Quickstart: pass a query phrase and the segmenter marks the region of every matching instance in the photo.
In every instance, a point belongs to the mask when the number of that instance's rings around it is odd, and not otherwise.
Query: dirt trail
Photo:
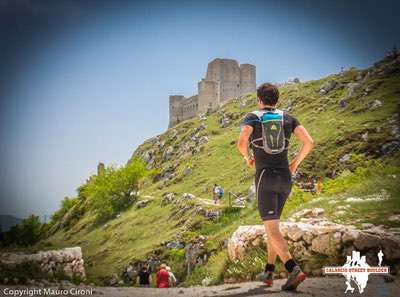
[[[220,203],[221,202],[215,203],[214,200],[208,199],[197,197],[196,196],[197,201],[201,202],[200,203],[216,207],[219,208],[224,206]]]
[[[344,277],[332,276],[327,277],[309,278],[298,288],[297,292],[281,292],[280,287],[285,280],[276,280],[273,287],[267,288],[258,282],[250,282],[234,284],[205,287],[198,286],[187,288],[170,288],[166,289],[146,288],[124,287],[119,288],[115,287],[97,287],[93,288],[93,294],[65,295],[56,295],[59,296],[91,296],[106,297],[110,296],[121,297],[154,297],[163,296],[172,297],[177,296],[184,297],[188,296],[193,297],[220,297],[224,296],[239,297],[260,297],[264,296],[283,297],[291,296],[312,297],[333,297],[344,296],[381,297],[395,297],[400,296],[400,277],[397,277],[394,281],[389,283],[385,282],[381,276],[370,276],[367,287],[363,294],[360,295],[356,287],[353,293],[344,293],[346,286],[344,281]],[[0,296],[11,296],[5,295],[4,290],[7,286],[1,286]],[[90,287],[77,287],[80,289],[90,289]],[[45,294],[33,296],[50,296]],[[64,289],[70,290],[71,286]],[[16,287],[11,288],[16,290]]]

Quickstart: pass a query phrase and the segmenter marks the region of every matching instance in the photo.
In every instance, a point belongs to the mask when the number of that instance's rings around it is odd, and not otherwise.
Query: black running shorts
[[[266,169],[257,170],[255,182],[256,188],[256,194],[259,212],[263,221],[270,220],[279,219],[281,215],[284,205],[291,191],[292,183],[290,169],[272,168],[264,168]]]

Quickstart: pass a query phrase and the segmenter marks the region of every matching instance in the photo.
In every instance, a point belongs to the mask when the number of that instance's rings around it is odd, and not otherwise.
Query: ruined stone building
[[[207,69],[206,77],[198,82],[198,94],[187,98],[182,95],[173,95],[169,96],[169,128],[180,122],[204,113],[215,110],[218,106],[232,98],[256,91],[256,66],[249,64],[241,64],[240,66],[236,60],[228,59],[223,59],[217,58],[209,63]]]

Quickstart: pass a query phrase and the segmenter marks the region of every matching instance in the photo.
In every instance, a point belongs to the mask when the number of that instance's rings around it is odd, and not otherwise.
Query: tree
[[[89,209],[96,214],[97,221],[103,221],[111,218],[121,211],[125,209],[133,203],[136,199],[140,179],[150,174],[152,171],[147,170],[144,162],[138,158],[137,158],[128,164],[119,168],[112,167],[112,166],[105,168],[104,174],[94,177],[85,187],[81,187],[81,192],[80,194],[87,198]]]
[[[18,224],[12,227],[8,231],[4,233],[4,241],[3,245],[8,246],[10,245],[25,246],[33,245],[41,239],[43,234],[42,224],[40,220],[39,216],[32,215],[23,220]]]

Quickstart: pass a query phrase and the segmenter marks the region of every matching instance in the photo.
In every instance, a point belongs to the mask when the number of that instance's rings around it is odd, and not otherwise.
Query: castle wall
[[[254,65],[248,64],[241,64],[240,67],[240,96],[248,93],[252,93],[256,91],[256,68]]]
[[[184,120],[195,117],[198,112],[198,96],[196,95],[187,98],[182,95],[170,95],[169,98],[169,109],[170,115],[169,128]]]
[[[188,98],[185,98],[182,103],[182,118],[180,119],[184,120],[195,117],[197,115],[198,111],[198,95],[195,95]]]
[[[215,81],[208,80],[202,79],[198,84],[198,89],[199,93],[198,96],[198,113],[205,113],[209,111],[211,111],[217,108],[219,104],[219,83]]]

